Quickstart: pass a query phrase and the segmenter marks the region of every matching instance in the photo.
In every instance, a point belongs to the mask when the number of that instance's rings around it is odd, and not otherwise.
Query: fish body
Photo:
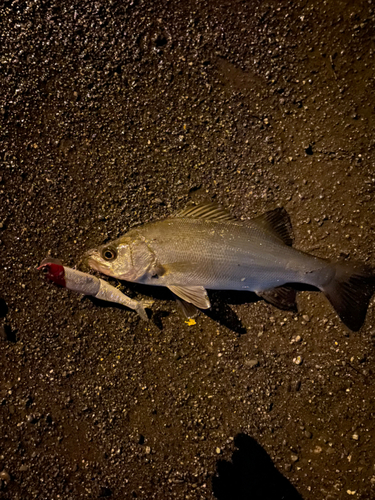
[[[306,254],[286,245],[280,240],[264,232],[255,224],[246,225],[229,222],[182,218],[175,218],[144,225],[140,230],[128,233],[133,239],[133,253],[139,259],[136,265],[146,272],[138,274],[137,282],[149,285],[162,285],[201,286],[210,289],[245,290],[259,292],[280,286],[286,283],[302,283],[316,286],[331,278],[335,270],[327,261]],[[126,279],[128,274],[124,272],[119,278]],[[121,245],[121,237],[117,244]]]
[[[215,205],[201,205],[185,210],[174,217],[140,226],[114,241],[88,253],[86,257],[88,264],[94,269],[117,278],[149,285],[167,286],[181,299],[200,308],[211,306],[205,289],[219,289],[252,291],[274,304],[290,310],[295,304],[295,292],[284,285],[294,283],[314,286],[324,292],[346,324],[355,330],[364,319],[363,306],[358,304],[358,288],[364,287],[361,297],[368,303],[373,292],[374,280],[372,273],[366,267],[335,264],[300,251],[291,246],[292,240],[290,219],[284,209],[278,209],[246,222],[235,220],[223,209]],[[337,286],[345,281],[344,290]]]
[[[62,265],[59,260],[46,258],[37,269],[43,270],[48,280],[58,285],[81,294],[92,296],[101,300],[120,304],[137,311],[143,320],[148,320],[145,308],[149,307],[154,302],[149,300],[141,302],[132,299],[128,297],[119,290],[103,280],[92,275]]]

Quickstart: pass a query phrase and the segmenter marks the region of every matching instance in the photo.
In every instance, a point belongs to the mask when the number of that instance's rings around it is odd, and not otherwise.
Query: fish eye
[[[42,267],[42,272],[43,274],[47,274],[49,271],[49,267],[50,266],[46,265]]]
[[[105,248],[102,253],[103,258],[108,261],[111,261],[115,259],[117,255],[115,250],[111,248]]]

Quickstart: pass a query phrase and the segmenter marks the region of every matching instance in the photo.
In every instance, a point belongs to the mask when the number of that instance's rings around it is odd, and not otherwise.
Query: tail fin
[[[331,282],[324,286],[322,290],[336,311],[342,321],[347,327],[353,331],[358,331],[364,322],[368,306],[371,298],[375,290],[375,272],[365,265],[353,264],[355,265],[338,263],[336,266],[336,273]]]

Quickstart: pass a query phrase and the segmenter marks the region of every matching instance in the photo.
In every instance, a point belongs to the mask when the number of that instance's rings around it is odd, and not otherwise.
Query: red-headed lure
[[[148,320],[145,308],[149,308],[153,304],[153,300],[137,301],[128,297],[119,290],[105,281],[94,276],[62,265],[61,260],[50,258],[45,258],[37,269],[43,271],[47,279],[55,284],[68,289],[85,295],[89,295],[105,301],[121,304],[136,311],[144,320]]]

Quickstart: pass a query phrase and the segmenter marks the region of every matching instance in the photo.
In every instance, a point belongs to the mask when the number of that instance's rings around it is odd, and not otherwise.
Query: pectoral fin
[[[211,305],[206,291],[203,286],[187,286],[171,285],[167,287],[176,295],[183,300],[187,302],[192,304],[201,309],[208,309]]]
[[[264,291],[256,292],[258,296],[262,297],[265,300],[280,309],[293,311],[297,311],[296,296],[296,291],[292,288],[282,286],[284,287],[278,287]]]

